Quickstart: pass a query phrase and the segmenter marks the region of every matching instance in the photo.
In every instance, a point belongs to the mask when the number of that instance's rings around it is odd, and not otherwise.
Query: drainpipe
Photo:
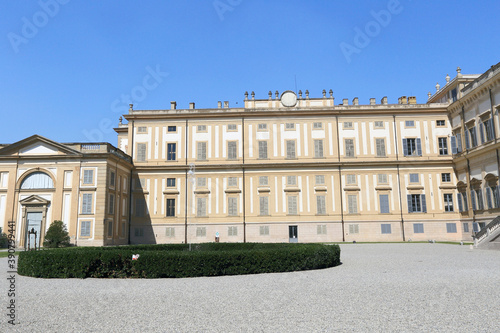
[[[131,129],[132,133],[131,137],[130,150],[131,154],[130,154],[132,162],[132,167],[130,172],[129,187],[129,196],[128,223],[129,221],[128,230],[128,244],[132,243],[131,242],[131,229],[132,215],[133,195],[132,191],[133,173],[134,166],[133,162],[134,148],[134,122],[132,119],[131,124]]]
[[[344,222],[343,201],[343,197],[342,180],[341,167],[339,163],[338,169],[339,177],[339,182],[340,186],[339,190],[340,196],[340,203],[341,221],[342,237],[342,241],[345,242],[345,227]],[[340,149],[339,132],[338,119],[338,115],[335,117],[336,121],[336,128],[337,142],[337,146],[338,162],[340,163]],[[332,189],[332,194],[334,197],[333,187]]]
[[[399,158],[398,145],[397,128],[395,119],[396,117],[397,116],[393,115],[393,123],[395,142],[395,147],[397,166],[398,189],[399,195],[400,212],[401,218],[401,223],[402,235],[403,241],[406,241],[405,238],[404,219],[403,215],[401,186],[400,171]]]
[[[246,196],[245,175],[245,166],[244,168],[245,162],[245,128],[244,117],[242,117],[242,145],[243,149],[242,154],[242,176],[243,182],[242,186],[243,196],[243,242],[246,243]]]
[[[186,128],[185,133],[185,158],[186,162],[185,177],[185,238],[184,243],[187,244],[188,240],[187,228],[188,228],[187,222],[188,210],[188,172],[187,168],[188,164],[188,131],[189,127],[188,123],[188,119],[186,119],[186,123],[185,128]]]

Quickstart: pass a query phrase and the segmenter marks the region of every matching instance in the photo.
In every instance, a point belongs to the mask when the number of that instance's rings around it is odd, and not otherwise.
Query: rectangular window
[[[490,118],[482,123],[483,125],[486,136],[486,140],[484,141],[490,141],[494,139],[494,129],[493,120]]]
[[[456,223],[446,223],[447,233],[455,233],[457,232]]]
[[[81,225],[80,236],[83,237],[90,237],[90,233],[91,221],[81,221]]]
[[[319,195],[316,197],[317,201],[317,214],[320,215],[325,215],[326,213],[326,197],[323,195]]]
[[[108,221],[107,226],[107,235],[108,237],[112,237],[113,235],[113,221]]]
[[[175,228],[173,227],[166,227],[165,234],[165,236],[171,238],[175,237]]]
[[[207,143],[205,142],[198,142],[197,145],[197,159],[200,160],[206,160],[207,156],[206,152],[207,150]]]
[[[343,128],[346,129],[352,129],[353,127],[353,123],[351,122],[343,122]]]
[[[345,139],[345,151],[346,149],[345,156],[348,157],[353,157],[355,156],[354,147],[354,140],[352,139]]]
[[[146,204],[145,199],[143,198],[139,198],[135,200],[135,216],[138,217],[143,217],[145,216]]]
[[[442,127],[445,126],[445,120],[437,120],[436,122],[436,126]]]
[[[414,233],[424,233],[424,227],[423,223],[414,223],[413,225]]]
[[[237,206],[238,198],[234,197],[229,197],[228,200],[228,215],[231,216],[236,216],[238,215]]]
[[[206,187],[206,177],[197,177],[197,187]]]
[[[452,102],[455,102],[457,99],[457,88],[453,88],[455,89],[451,90],[451,94]]]
[[[167,187],[175,187],[176,185],[176,178],[167,178]]]
[[[141,189],[145,189],[146,185],[146,180],[143,178],[136,178],[135,181],[134,189],[140,190]]]
[[[142,162],[146,161],[146,144],[144,143],[138,143],[137,146],[137,161]]]
[[[314,122],[313,125],[313,129],[322,129],[322,127],[323,127],[321,122]]]
[[[320,235],[326,235],[327,233],[327,228],[326,230],[327,226],[325,225],[317,225],[317,234]]]
[[[442,138],[438,138],[439,150],[439,155],[448,155],[448,153],[447,138],[445,137],[440,137]]]
[[[139,126],[137,129],[137,133],[147,133],[147,127],[143,126]]]
[[[417,173],[412,173],[408,176],[410,176],[410,183],[419,183],[419,174]]]
[[[237,236],[237,227],[235,226],[232,226],[228,227],[228,236]]]
[[[469,130],[471,142],[472,148],[476,147],[478,144],[477,145],[477,140],[476,127],[474,126],[469,129]]]
[[[267,141],[258,141],[259,157],[259,159],[266,159],[268,158],[267,151]]]
[[[353,185],[357,183],[356,179],[356,175],[351,174],[347,174],[349,175],[346,175],[346,183],[349,185]]]
[[[94,170],[84,170],[83,183],[85,185],[93,184],[94,183],[93,178],[94,178],[93,174]]]
[[[385,184],[389,183],[387,181],[387,174],[378,174],[378,183],[381,184]]]
[[[266,176],[259,176],[259,185],[262,186],[267,186],[268,184],[268,177]]]
[[[171,161],[175,161],[176,159],[176,143],[168,143],[167,146],[167,160]]]
[[[286,123],[285,126],[286,129],[295,129],[295,123]]]
[[[358,213],[357,196],[355,195],[348,195],[348,210],[349,214],[356,214]]]
[[[166,216],[169,217],[175,217],[175,199],[173,198],[171,199],[167,199],[166,206],[167,204],[167,209]]]
[[[374,128],[384,128],[384,122],[382,121],[375,121],[374,124]]]
[[[197,216],[200,217],[205,217],[206,215],[206,198],[197,198]]]
[[[316,158],[320,158],[323,157],[323,140],[314,140],[314,148],[315,156]]]
[[[407,196],[408,212],[411,213],[421,212],[425,213],[427,212],[426,207],[426,205],[425,194],[408,194]]]
[[[108,213],[110,214],[114,214],[115,197],[113,194],[110,194],[109,196],[109,200],[108,205],[109,203],[108,209]]]
[[[110,173],[110,177],[109,184],[111,187],[115,187],[116,177],[116,176],[115,172],[111,171]]]
[[[206,125],[198,125],[197,128],[197,132],[206,132],[207,130],[207,129]]]
[[[134,232],[135,237],[143,237],[144,231],[144,229],[142,228],[136,228],[135,227]]]
[[[269,197],[265,196],[261,196],[259,197],[260,209],[260,215],[265,216],[269,215],[268,202]]]
[[[324,175],[316,175],[315,177],[315,181],[316,185],[324,185],[325,183],[325,179]]]
[[[296,158],[295,149],[295,141],[291,140],[287,140],[286,143],[286,156],[288,159],[292,159]]]
[[[206,237],[206,227],[197,227],[196,230],[196,237]]]
[[[451,174],[449,173],[443,173],[441,174],[442,180],[442,182],[451,182]]]
[[[260,226],[259,231],[260,231],[260,235],[269,235],[269,226]]]
[[[453,201],[452,194],[446,194],[445,192],[444,197],[444,208],[445,212],[452,212],[454,211],[453,206]]]
[[[463,222],[463,229],[464,233],[468,233],[469,231],[469,224],[465,222],[464,224]]]
[[[238,185],[238,181],[237,177],[228,177],[228,187],[237,187]]]
[[[262,123],[258,124],[258,130],[267,130],[267,124],[265,123]]]
[[[167,129],[168,132],[176,132],[176,126],[168,126]]]
[[[409,120],[405,121],[405,127],[415,127],[415,123],[414,120]]]
[[[421,139],[419,138],[410,138],[406,139],[403,139],[403,150],[404,156],[422,156],[421,143]]]
[[[228,141],[228,159],[236,159],[237,157],[237,142],[235,141]]]
[[[82,214],[92,214],[93,195],[92,193],[84,193],[82,196]]]
[[[477,199],[477,206],[478,210],[483,210],[484,208],[483,197],[481,189],[475,189],[474,191],[476,195]]]
[[[227,127],[228,131],[236,131],[237,129],[237,125],[235,124],[228,124]]]
[[[287,185],[290,186],[296,186],[297,184],[297,180],[296,176],[287,176]]]
[[[389,209],[389,195],[387,194],[380,194],[379,197],[380,209],[380,213],[383,214],[387,214],[390,212]]]
[[[359,232],[359,225],[357,224],[349,224],[349,233],[352,234],[358,234]]]
[[[386,156],[385,139],[381,138],[377,138],[376,141],[376,149],[377,157],[384,157]]]
[[[297,196],[288,196],[288,214],[291,215],[297,215]]]
[[[384,234],[391,234],[391,224],[381,224],[381,233]]]

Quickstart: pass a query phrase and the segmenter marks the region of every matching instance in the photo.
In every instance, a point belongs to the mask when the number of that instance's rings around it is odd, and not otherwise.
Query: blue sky
[[[371,96],[378,100],[387,95],[390,103],[395,103],[400,95],[417,96],[417,103],[424,103],[438,81],[443,86],[447,72],[453,78],[458,65],[464,74],[480,74],[499,61],[500,3],[494,0],[473,1],[417,1],[413,0],[355,1],[320,0],[316,1],[211,0],[175,1],[99,1],[53,0],[30,1],[4,0],[0,3],[0,100],[2,120],[0,143],[12,143],[34,134],[39,134],[60,142],[106,141],[116,144],[115,127],[121,114],[127,112],[129,102],[137,109],[169,109],[171,101],[177,101],[178,108],[188,108],[190,102],[195,102],[197,108],[217,108],[217,101],[229,101],[231,107],[242,106],[245,92],[255,91],[257,98],[267,98],[268,91],[296,90],[309,90],[311,97],[321,97],[323,89],[332,89],[338,105],[343,98],[359,97],[360,104],[368,104]]]

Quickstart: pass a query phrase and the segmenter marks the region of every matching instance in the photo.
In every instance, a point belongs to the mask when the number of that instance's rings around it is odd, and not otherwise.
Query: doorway
[[[298,243],[298,226],[289,226],[289,242],[292,243]]]
[[[43,216],[43,212],[28,212],[26,220],[27,220],[26,231],[26,239],[25,246],[30,245],[30,248],[34,248],[36,243],[37,248],[41,246],[40,242],[41,234],[41,228]],[[36,240],[35,238],[35,234],[28,234],[33,229],[36,233]]]

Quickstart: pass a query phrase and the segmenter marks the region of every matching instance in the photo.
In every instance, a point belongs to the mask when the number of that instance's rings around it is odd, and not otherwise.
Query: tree
[[[8,238],[6,234],[2,232],[2,228],[0,226],[0,248],[7,248],[8,246]]]
[[[44,247],[50,248],[65,247],[70,245],[70,238],[66,227],[62,221],[55,220],[50,226],[45,235]]]

